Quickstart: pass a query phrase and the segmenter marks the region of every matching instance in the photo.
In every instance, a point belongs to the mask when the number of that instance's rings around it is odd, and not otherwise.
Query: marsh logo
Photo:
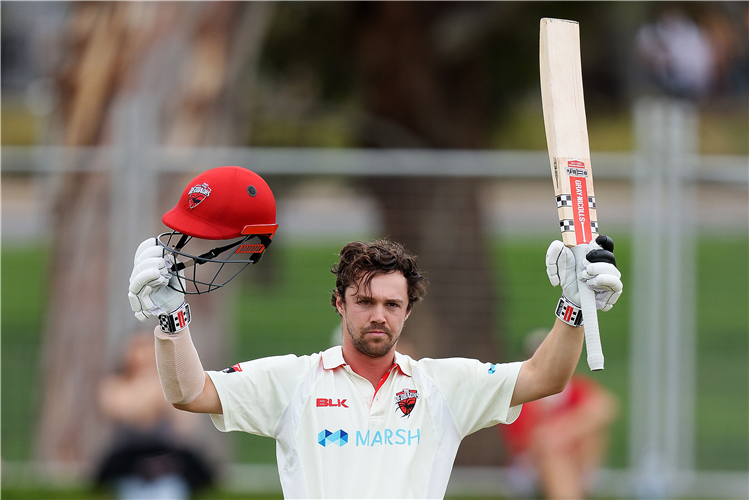
[[[356,447],[365,446],[369,447],[382,446],[407,446],[418,445],[420,442],[420,429],[416,428],[414,433],[411,429],[394,429],[386,428],[382,431],[373,431],[367,430],[364,434],[360,431],[356,431]]]
[[[318,442],[321,446],[325,447],[331,444],[336,445],[340,447],[348,443],[348,433],[342,430],[332,432],[326,429],[325,429],[318,434]]]

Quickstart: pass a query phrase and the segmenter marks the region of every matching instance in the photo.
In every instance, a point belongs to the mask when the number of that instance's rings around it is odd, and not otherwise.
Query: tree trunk
[[[254,66],[270,13],[266,3],[222,2],[181,3],[173,2],[82,2],[73,7],[61,42],[66,58],[55,71],[62,93],[64,134],[66,146],[114,145],[117,141],[116,103],[126,102],[128,96],[146,93],[155,102],[157,124],[139,123],[138,127],[152,125],[154,145],[221,145],[237,143],[237,109],[226,106],[238,88],[239,68],[246,63]],[[112,256],[118,254],[110,238],[113,223],[112,202],[112,177],[106,171],[65,173],[56,205],[52,265],[52,289],[43,347],[44,365],[44,392],[36,445],[36,457],[46,462],[63,462],[91,466],[104,446],[108,428],[98,409],[96,397],[98,381],[112,368],[107,333],[112,319],[108,316],[108,298],[112,293],[121,298],[122,308],[128,308],[125,289],[129,272],[110,283]],[[221,322],[227,315],[214,295],[190,299],[201,335],[194,338],[206,369],[221,369],[226,362],[224,333],[231,326]],[[174,204],[188,180],[172,175],[163,177],[156,192],[163,195],[151,204],[158,213],[145,214],[143,225],[154,229],[162,214]],[[151,328],[156,324],[140,325],[133,323],[113,327],[126,337],[136,325]],[[129,260],[137,246],[143,238],[122,243]],[[196,173],[213,166],[195,165]],[[97,162],[110,163],[110,158],[97,158]],[[222,303],[230,302],[222,289]],[[225,449],[210,454],[225,455]],[[126,218],[131,207],[124,207]],[[138,156],[134,150],[126,155]]]
[[[477,196],[482,180],[432,177],[405,178],[374,177],[365,181],[382,206],[385,218],[385,233],[420,256],[420,265],[430,281],[427,299],[416,307],[404,333],[417,355],[440,357],[461,356],[494,362],[500,358],[495,337],[497,300],[487,258],[487,246]],[[442,10],[440,4],[413,2],[379,2],[368,5],[359,33],[359,82],[363,89],[364,106],[376,119],[363,132],[373,146],[393,147],[474,148],[484,146],[488,128],[485,99],[487,81],[479,64],[470,60],[460,62],[446,61],[435,47],[433,32]],[[497,464],[499,459],[496,429],[487,429],[465,439],[456,460],[458,464]]]

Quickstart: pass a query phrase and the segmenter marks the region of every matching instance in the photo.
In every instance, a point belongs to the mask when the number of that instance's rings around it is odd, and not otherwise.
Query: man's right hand
[[[134,267],[130,278],[128,298],[133,312],[138,320],[143,321],[153,316],[170,313],[178,309],[184,302],[184,294],[168,286],[171,280],[178,280],[169,274],[169,269],[173,263],[168,260],[171,256],[165,258],[163,250],[155,238],[149,238],[140,244],[135,254],[134,261]]]

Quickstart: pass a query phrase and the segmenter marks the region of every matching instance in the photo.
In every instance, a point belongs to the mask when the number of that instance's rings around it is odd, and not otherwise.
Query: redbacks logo
[[[241,372],[242,370],[241,365],[238,363],[221,371],[224,373],[230,373]]]
[[[396,411],[402,412],[402,417],[409,417],[415,407],[417,400],[419,397],[418,392],[415,390],[405,388],[395,395]]]
[[[207,183],[203,183],[200,185],[196,185],[191,188],[188,193],[188,204],[190,209],[193,209],[202,202],[210,195],[211,191]]]

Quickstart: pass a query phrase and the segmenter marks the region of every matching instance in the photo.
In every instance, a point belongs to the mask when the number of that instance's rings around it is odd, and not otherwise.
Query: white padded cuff
[[[165,334],[158,325],[154,330],[155,340],[156,363],[163,392],[166,400],[173,404],[186,404],[192,402],[202,393],[205,383],[205,372],[191,338],[188,327],[174,334]]]

